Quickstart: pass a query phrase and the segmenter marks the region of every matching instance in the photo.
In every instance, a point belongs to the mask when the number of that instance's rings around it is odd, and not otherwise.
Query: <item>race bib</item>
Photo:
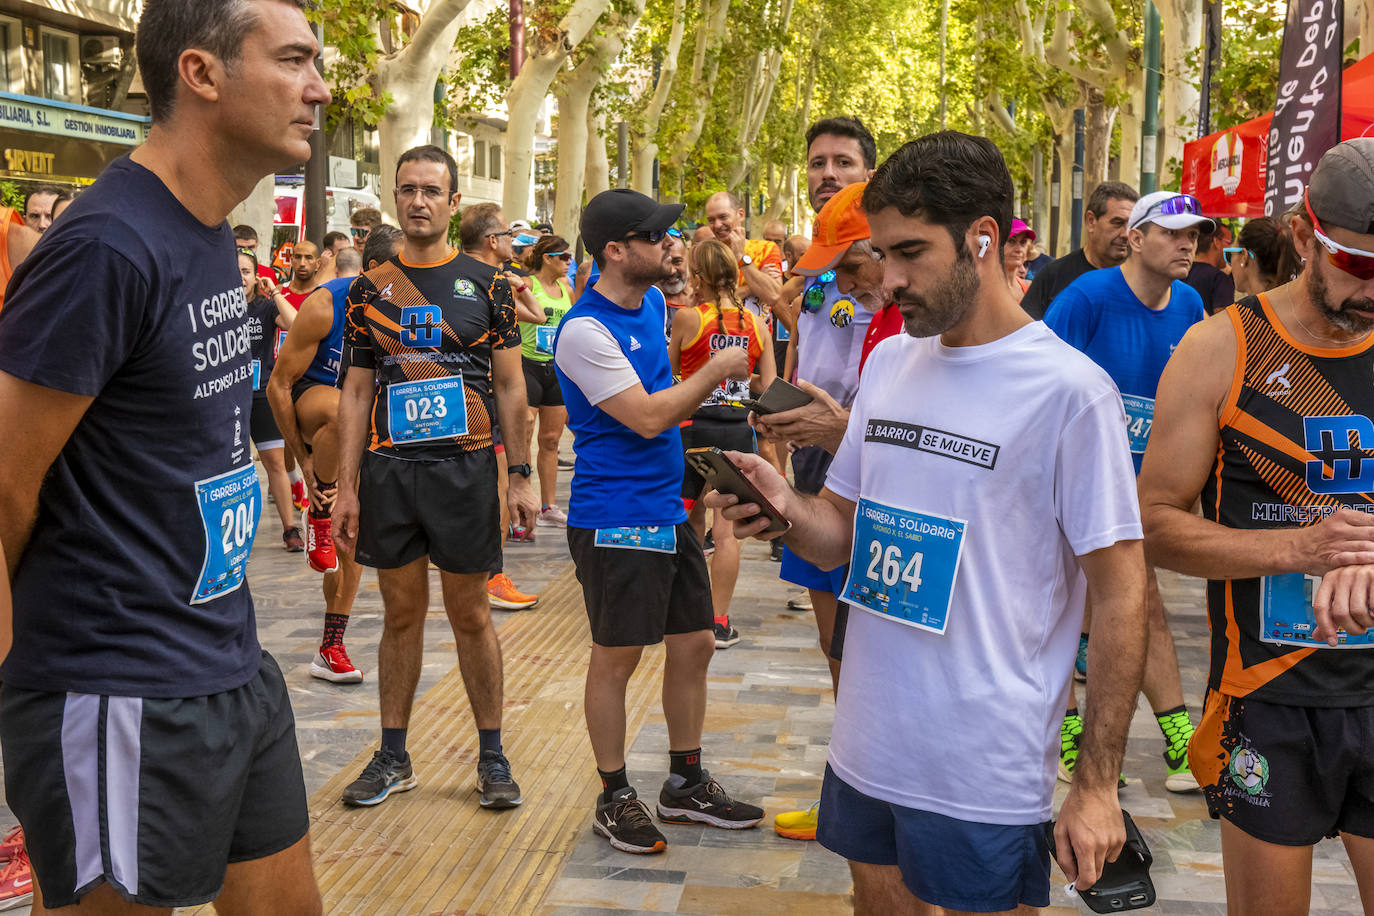
[[[889,620],[943,635],[946,629],[967,522],[906,510],[861,498],[856,508],[852,557],[842,599]]]
[[[1122,398],[1125,411],[1130,449],[1133,454],[1144,455],[1153,420],[1154,399],[1123,394]]]
[[[468,430],[465,399],[461,373],[450,377],[389,385],[387,390],[389,431],[391,440],[397,446],[409,445],[450,438],[467,434]]]
[[[253,463],[196,483],[195,490],[205,534],[205,548],[202,569],[191,598],[190,604],[204,603],[235,590],[243,583],[248,558],[261,511],[259,483]]]
[[[701,406],[734,406],[750,397],[749,381],[743,380],[727,379],[714,389]]]
[[[274,357],[279,355],[281,347],[283,346],[288,332],[285,330],[277,329],[276,340],[274,347]]]
[[[540,325],[535,328],[536,333],[535,346],[536,353],[553,356],[554,351],[553,347],[557,330],[557,326]]]
[[[598,547],[639,550],[672,554],[676,554],[677,538],[676,526],[661,526],[602,528],[596,530],[594,544]]]
[[[1311,648],[1368,648],[1374,645],[1374,629],[1357,636],[1342,630],[1337,631],[1338,646],[1331,647],[1324,641],[1315,640],[1312,635],[1317,626],[1312,605],[1314,596],[1321,583],[1321,577],[1295,573],[1261,577],[1261,624],[1260,637],[1262,642]]]
[[[254,359],[250,361],[252,384],[253,391],[260,390],[260,372],[261,364],[259,359]]]

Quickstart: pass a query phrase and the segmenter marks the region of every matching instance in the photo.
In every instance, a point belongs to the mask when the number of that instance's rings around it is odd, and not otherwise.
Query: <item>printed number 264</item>
[[[923,553],[915,552],[903,566],[903,557],[900,547],[896,545],[889,545],[884,549],[882,543],[875,539],[870,544],[871,561],[867,571],[867,577],[890,587],[894,586],[900,581],[906,583],[912,593],[916,592],[922,581],[920,576],[923,560]]]

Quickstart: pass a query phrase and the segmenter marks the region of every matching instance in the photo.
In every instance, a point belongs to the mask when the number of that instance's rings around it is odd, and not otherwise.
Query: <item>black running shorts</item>
[[[564,401],[560,385],[555,372],[553,359],[540,361],[522,357],[528,404],[531,408],[551,406],[564,406]]]
[[[252,401],[250,420],[250,434],[253,442],[259,451],[284,448],[284,439],[277,424],[266,396],[255,396]]]
[[[692,448],[713,446],[726,451],[736,451],[746,453],[757,453],[757,444],[754,431],[745,418],[735,421],[697,418],[693,418],[689,425],[682,427],[680,431],[684,451]],[[706,484],[705,479],[688,464],[685,469],[681,495],[684,500],[695,500],[701,497]]]
[[[676,552],[672,554],[629,548],[596,546],[596,529],[567,527],[568,543],[582,589],[594,643],[607,647],[656,645],[664,636],[712,629],[714,621],[709,576],[701,544],[690,525],[683,523],[676,526]]]
[[[325,383],[305,377],[301,377],[292,387],[291,392],[293,404],[299,401],[304,394],[311,389],[318,386],[331,387]]]
[[[82,895],[107,882],[127,900],[151,907],[193,906],[212,900],[221,892],[227,864],[267,857],[292,846],[306,835],[309,825],[305,786],[286,686],[276,662],[265,651],[256,678],[235,690],[187,699],[152,699],[28,691],[7,685],[0,689],[0,733],[7,799],[21,826],[46,907],[77,905]]]
[[[384,456],[369,451],[364,457],[360,472],[358,496],[360,508],[355,559],[362,565],[380,569],[398,568],[426,555],[441,570],[455,574],[498,573],[502,567],[496,457],[492,448],[463,452],[442,460],[409,460]]]
[[[1201,720],[1189,745],[1189,765],[1205,794],[1211,817],[1224,817],[1249,835],[1278,846],[1310,846],[1341,831],[1374,839],[1374,707],[1323,708],[1288,706],[1228,696],[1209,691]]]

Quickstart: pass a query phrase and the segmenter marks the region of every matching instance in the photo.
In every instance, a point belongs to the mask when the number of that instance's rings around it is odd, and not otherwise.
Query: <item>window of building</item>
[[[77,37],[71,33],[45,29],[41,30],[42,69],[44,96],[51,99],[78,103],[82,101],[78,66]]]
[[[502,147],[498,144],[491,144],[489,150],[489,163],[488,176],[493,180],[500,180],[502,171]]]
[[[481,178],[487,178],[487,145],[485,141],[481,140],[474,140],[473,169],[474,177]]]
[[[0,90],[23,93],[22,38],[21,24],[18,20],[6,17],[0,17]]]

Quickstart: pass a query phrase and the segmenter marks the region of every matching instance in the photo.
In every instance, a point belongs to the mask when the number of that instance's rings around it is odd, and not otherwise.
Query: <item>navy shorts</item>
[[[1050,855],[1043,824],[1007,826],[972,822],[885,802],[862,793],[839,778],[827,764],[822,791],[817,837],[822,846],[849,860],[879,866],[899,866],[904,884],[918,899],[932,905],[968,912],[1004,912],[1023,904],[1036,908],[1050,905]]]

